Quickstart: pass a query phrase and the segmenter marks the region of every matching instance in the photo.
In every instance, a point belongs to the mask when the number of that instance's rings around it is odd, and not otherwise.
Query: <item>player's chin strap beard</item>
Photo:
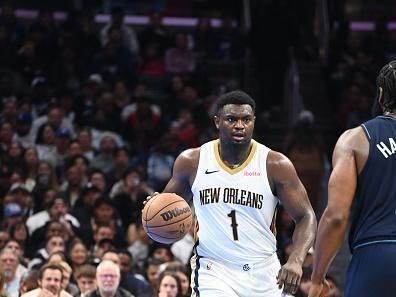
[[[230,162],[226,160],[222,157],[222,152],[220,142],[218,144],[218,150],[220,157],[224,164],[228,166],[231,169],[235,169],[242,165],[250,153],[253,146],[252,142],[250,142],[249,147],[247,154],[240,162],[232,164],[230,164]]]

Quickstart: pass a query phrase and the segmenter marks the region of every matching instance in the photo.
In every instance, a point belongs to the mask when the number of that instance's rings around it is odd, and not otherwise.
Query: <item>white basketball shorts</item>
[[[278,288],[277,282],[276,278],[281,267],[276,254],[259,263],[252,263],[238,264],[218,262],[207,258],[194,256],[191,260],[192,270],[191,282],[192,290],[192,297],[282,297],[282,289]]]

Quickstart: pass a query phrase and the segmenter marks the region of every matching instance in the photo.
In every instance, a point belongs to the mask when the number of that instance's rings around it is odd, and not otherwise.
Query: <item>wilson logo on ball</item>
[[[190,208],[188,207],[184,207],[186,208],[176,208],[172,210],[170,210],[160,214],[164,221],[168,221],[175,217],[179,216],[185,213],[189,213],[190,212]]]

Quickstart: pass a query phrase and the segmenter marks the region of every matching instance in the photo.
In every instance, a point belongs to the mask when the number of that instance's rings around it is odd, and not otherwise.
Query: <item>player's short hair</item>
[[[381,87],[383,91],[383,99],[380,103],[382,107],[384,112],[392,112],[396,110],[396,60],[393,60],[384,66],[380,71],[377,77],[376,82],[377,88]]]
[[[244,104],[250,105],[254,113],[256,108],[256,104],[253,98],[251,97],[246,93],[240,90],[235,90],[237,91],[232,91],[224,94],[219,97],[216,104],[215,109],[215,114],[218,115],[220,110],[226,105],[231,104],[242,105],[246,105]]]

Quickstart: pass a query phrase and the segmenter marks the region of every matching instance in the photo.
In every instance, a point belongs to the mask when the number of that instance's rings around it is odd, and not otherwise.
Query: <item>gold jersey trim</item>
[[[220,156],[219,147],[219,139],[218,139],[213,142],[215,155],[216,160],[220,167],[230,174],[232,175],[237,173],[241,171],[245,168],[246,168],[252,159],[257,149],[257,145],[256,141],[252,139],[252,147],[247,158],[246,159],[241,165],[233,169],[227,166],[222,160]]]

